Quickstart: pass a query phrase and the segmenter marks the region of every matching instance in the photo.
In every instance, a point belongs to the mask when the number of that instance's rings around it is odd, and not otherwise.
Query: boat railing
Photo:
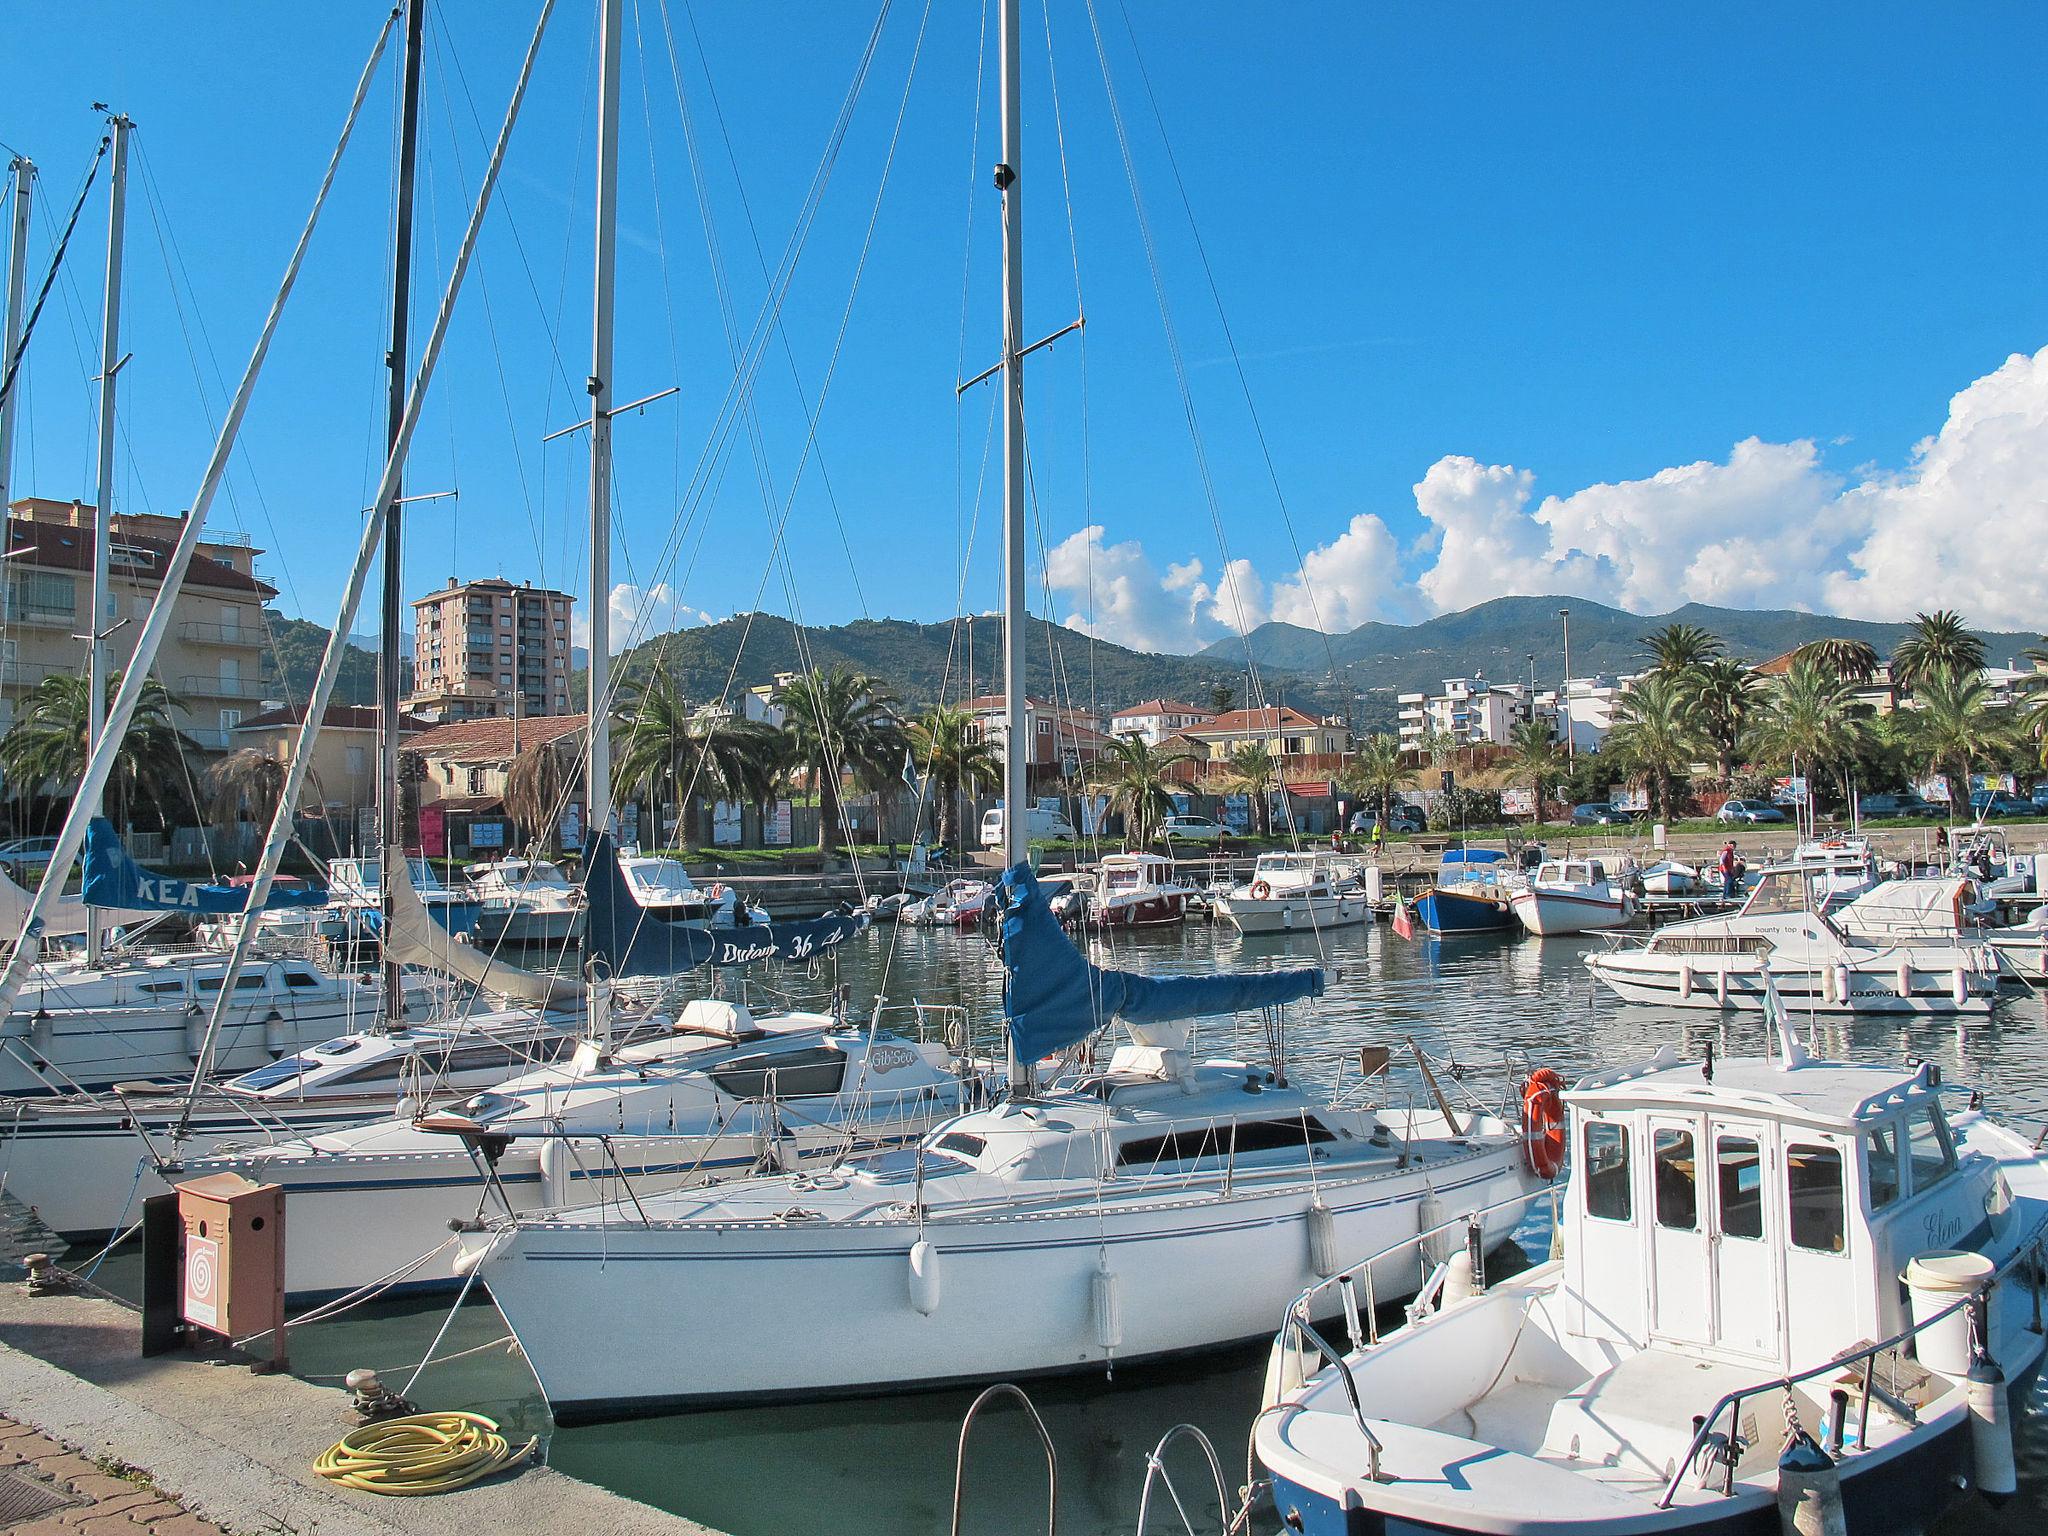
[[[1212,1441],[1198,1426],[1184,1422],[1172,1426],[1161,1438],[1147,1457],[1147,1471],[1142,1489],[1135,1532],[1140,1536],[1150,1530],[1149,1515],[1155,1482],[1164,1489],[1181,1521],[1186,1536],[1194,1536],[1194,1523],[1186,1502],[1176,1488],[1164,1462],[1166,1451],[1175,1440],[1185,1438],[1193,1441],[1202,1454],[1226,1528],[1230,1526],[1232,1514],[1220,1458]]]
[[[1857,1445],[1867,1450],[1869,1410],[1874,1397],[1910,1426],[1917,1421],[1915,1408],[1880,1385],[1875,1377],[1879,1357],[1898,1350],[1927,1330],[1966,1310],[1971,1312],[1975,1343],[1988,1352],[1988,1303],[1992,1288],[2023,1264],[2031,1264],[2030,1287],[2033,1303],[2032,1331],[2043,1332],[2043,1261],[2048,1252],[2048,1216],[2043,1216],[1979,1288],[1886,1339],[1852,1349],[1817,1366],[1724,1393],[1705,1416],[1695,1420],[1696,1427],[1686,1452],[1677,1462],[1655,1507],[1668,1509],[1702,1454],[1718,1442],[1727,1449],[1717,1456],[1723,1473],[1721,1493],[1734,1495],[1741,1405],[1751,1398],[1782,1391],[1814,1379],[1860,1367]],[[1844,1425],[1837,1421],[1830,1432],[1831,1449],[1840,1451]],[[1716,1427],[1726,1415],[1730,1428],[1724,1440]],[[1847,1407],[1845,1396],[1835,1411],[1839,1422]]]
[[[979,1394],[963,1418],[956,1453],[956,1467],[950,1530],[953,1536],[959,1536],[964,1497],[965,1457],[970,1432],[980,1412],[993,1398],[1006,1396],[1015,1398],[1028,1414],[1044,1454],[1048,1477],[1047,1536],[1053,1536],[1057,1529],[1058,1511],[1058,1471],[1056,1450],[1040,1414],[1028,1395],[1014,1383],[1002,1382],[990,1385]]]

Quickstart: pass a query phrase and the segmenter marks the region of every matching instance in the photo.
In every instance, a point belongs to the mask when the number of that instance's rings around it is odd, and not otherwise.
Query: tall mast
[[[104,733],[109,663],[107,636],[112,619],[109,583],[116,438],[117,375],[123,363],[119,334],[124,246],[128,136],[134,124],[122,114],[109,115],[112,144],[108,235],[102,325],[102,353],[99,379],[98,450],[89,636],[87,751],[89,756]],[[87,964],[97,964],[102,950],[102,927],[97,909],[88,909]],[[89,809],[98,815],[102,801],[96,799]]]
[[[381,900],[384,934],[393,933],[393,872],[405,855],[405,831],[399,769],[403,577],[402,502],[403,478],[394,481],[392,500],[386,505],[383,555],[378,728],[379,732]],[[401,79],[401,110],[392,244],[390,345],[387,355],[387,456],[396,446],[403,418],[408,382],[408,343],[414,190],[425,0],[406,0],[405,37]],[[399,1025],[405,1012],[403,978],[400,963],[387,952],[383,960],[382,1016],[388,1025]]]
[[[601,17],[599,108],[597,155],[592,366],[587,386],[591,400],[589,485],[590,539],[589,637],[585,847],[610,825],[609,677],[609,621],[612,443],[611,418],[616,220],[621,61],[621,0],[599,0]]]
[[[1032,741],[1027,734],[1026,673],[1025,494],[1022,341],[1023,273],[1022,269],[1020,8],[1016,0],[1001,0],[1001,161],[994,174],[1001,197],[1002,220],[1004,448],[1004,597],[1003,666],[1007,746],[1004,769],[1004,857],[1007,867],[1028,859],[1027,770]]]
[[[26,157],[14,157],[9,164],[11,187],[7,201],[11,234],[4,306],[4,342],[0,342],[0,371],[4,371],[19,346],[22,327],[28,257],[27,241],[35,166]],[[17,387],[0,400],[0,518],[11,505],[11,470],[16,408],[20,392]]]

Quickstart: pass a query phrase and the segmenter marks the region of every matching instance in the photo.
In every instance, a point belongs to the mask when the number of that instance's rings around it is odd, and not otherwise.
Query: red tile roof
[[[330,705],[323,719],[322,728],[376,730],[380,711],[376,706]],[[296,703],[264,711],[242,720],[235,729],[244,731],[286,725],[298,725],[303,722],[306,710],[304,700]],[[409,735],[427,730],[429,722],[401,710],[399,718],[401,733]]]
[[[1313,729],[1321,727],[1323,722],[1288,706],[1249,710],[1234,710],[1218,716],[1202,725],[1188,728],[1189,734],[1198,736],[1271,732],[1286,729]]]
[[[1170,714],[1198,716],[1205,720],[1214,720],[1216,712],[1199,706],[1162,699],[1153,699],[1116,711],[1111,718],[1118,720],[1136,717],[1159,716]]]
[[[90,572],[93,564],[93,529],[12,516],[8,518],[7,547],[16,564],[48,569]],[[196,551],[187,570],[185,585],[251,593],[266,600],[277,595],[276,588]],[[128,550],[144,557],[148,562],[115,567],[116,579],[143,579],[145,585],[157,585],[160,572],[168,565],[173,546],[166,541],[121,531],[114,539],[115,552]],[[16,555],[20,550],[33,550],[34,554]]]
[[[494,717],[448,723],[428,729],[406,741],[406,751],[448,761],[484,763],[511,761],[516,723],[510,717]],[[518,746],[521,750],[583,731],[587,718],[585,713],[521,718],[516,724]]]

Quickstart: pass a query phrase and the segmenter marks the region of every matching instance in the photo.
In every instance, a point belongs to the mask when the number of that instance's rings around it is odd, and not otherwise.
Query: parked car
[[[2034,785],[2031,797],[2031,804],[2036,812],[2048,813],[2048,779]]]
[[[1866,819],[1938,818],[1944,814],[1944,809],[1915,792],[1898,794],[1881,793],[1861,796],[1859,802],[1861,816]]]
[[[1574,807],[1571,819],[1574,826],[1591,826],[1598,825],[1617,826],[1630,825],[1633,819],[1630,814],[1607,802],[1583,803]]]
[[[1420,807],[1400,802],[1391,808],[1387,829],[1389,833],[1419,834],[1427,831],[1427,817]],[[1355,812],[1351,818],[1348,830],[1352,835],[1369,836],[1378,820],[1378,811],[1368,808]]]
[[[1211,844],[1221,843],[1228,829],[1211,819],[1200,815],[1186,814],[1168,816],[1161,825],[1160,836],[1170,842],[1175,840]]]
[[[1716,814],[1716,819],[1722,823],[1735,824],[1786,823],[1788,818],[1782,809],[1766,801],[1731,799],[1723,804]]]
[[[1978,820],[2035,815],[2039,809],[2032,800],[2024,799],[2004,790],[1978,790],[1971,793],[1969,805],[1974,818]]]
[[[1026,813],[1026,831],[1028,841],[1073,840],[1079,836],[1067,816],[1061,811],[1029,806]],[[1000,847],[1005,840],[1004,809],[999,806],[984,813],[981,825],[980,837],[983,847]]]
[[[39,880],[51,861],[57,842],[56,837],[23,837],[0,843],[0,871],[18,883],[28,880]]]

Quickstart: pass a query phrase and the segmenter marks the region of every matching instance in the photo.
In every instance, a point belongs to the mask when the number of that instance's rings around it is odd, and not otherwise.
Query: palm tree
[[[658,803],[664,795],[675,807],[685,841],[689,835],[685,803],[694,792],[707,791],[723,799],[760,804],[772,794],[781,742],[779,733],[759,722],[693,713],[672,676],[657,670],[634,688],[614,726],[614,794],[624,796],[632,786],[648,788],[651,814],[658,819]]]
[[[1002,778],[1002,755],[976,728],[974,716],[965,710],[940,704],[905,729],[914,765],[931,787],[939,844],[947,848],[958,847],[958,807],[961,797],[999,786]]]
[[[1126,842],[1141,847],[1149,843],[1160,819],[1174,811],[1166,770],[1190,757],[1186,752],[1161,752],[1136,734],[1116,738],[1105,752],[1090,765],[1085,777],[1087,784],[1108,796],[1109,808],[1125,816]]]
[[[771,701],[783,711],[791,763],[806,772],[819,797],[819,851],[828,851],[842,830],[840,810],[843,777],[857,784],[879,786],[900,774],[905,738],[893,712],[896,701],[875,678],[836,664],[826,669],[794,676],[775,690]]]
[[[89,757],[87,744],[90,689],[85,676],[58,673],[46,678],[22,700],[16,719],[0,740],[0,769],[19,796],[30,796],[45,783],[64,791],[75,787],[83,776]],[[132,805],[144,799],[161,808],[175,799],[185,779],[187,754],[199,754],[199,745],[174,726],[171,713],[183,703],[153,678],[145,682],[107,786],[125,829]],[[106,680],[106,699],[111,704],[123,676],[116,670]]]
[[[1511,733],[1509,744],[1513,750],[1514,767],[1529,778],[1535,801],[1534,820],[1542,820],[1545,785],[1563,771],[1563,756],[1552,736],[1548,721],[1528,720],[1517,725]]]
[[[1917,612],[1906,636],[1895,647],[1891,662],[1892,681],[1896,687],[1912,691],[1935,673],[1944,671],[1956,676],[1980,672],[1985,662],[1985,644],[1967,631],[1959,612],[1939,609],[1933,613]]]
[[[1395,736],[1379,732],[1365,739],[1339,777],[1344,788],[1375,799],[1379,825],[1384,829],[1390,819],[1393,796],[1409,775],[1402,761],[1400,743]]]
[[[1937,667],[1916,676],[1915,706],[1905,727],[1909,740],[1931,772],[1942,776],[1949,786],[1951,806],[1968,807],[1972,767],[2011,748],[2017,732],[2009,712],[1992,705],[1989,687],[1975,669],[1963,672]]]
[[[507,812],[524,829],[530,842],[541,842],[543,829],[556,823],[581,772],[582,732],[571,732],[551,740],[529,744],[512,759],[507,771],[504,799]],[[590,828],[592,837],[598,829]]]
[[[1262,744],[1247,742],[1232,746],[1210,779],[1217,793],[1240,794],[1247,796],[1253,811],[1256,830],[1263,835],[1271,832],[1271,793],[1280,782],[1279,766],[1270,749]]]
[[[1848,638],[1828,637],[1809,642],[1794,650],[1792,657],[1794,664],[1805,659],[1817,662],[1843,681],[1865,683],[1874,677],[1883,660],[1876,649],[1869,641]]]
[[[284,790],[287,763],[255,747],[235,750],[211,765],[205,776],[210,795],[209,810],[211,821],[226,835],[231,835],[244,817],[266,827],[273,819]]]
[[[1702,744],[1692,694],[1683,676],[1654,671],[1636,682],[1620,700],[1617,723],[1609,735],[1603,757],[1609,755],[1648,787],[1653,805],[1667,822],[1672,819],[1674,781],[1689,768]]]
[[[1760,679],[1745,663],[1720,655],[1697,665],[1689,673],[1696,722],[1714,749],[1719,777],[1724,786],[1731,780],[1738,764],[1744,731],[1759,702]]]
[[[2041,646],[2028,648],[2022,655],[2036,668],[2034,675],[2022,680],[2016,691],[2022,704],[2020,727],[2023,737],[2034,742],[2038,766],[2048,770],[2048,642]]]
[[[1638,640],[1652,656],[1652,673],[1672,675],[1697,669],[1722,654],[1725,648],[1723,640],[1700,626],[1686,623],[1674,622]]]
[[[1874,742],[1865,707],[1856,701],[1854,686],[1840,675],[1836,666],[1817,653],[1795,659],[1780,686],[1758,710],[1747,740],[1754,761],[1795,770],[1801,767],[1812,773],[1831,772],[1845,779]]]

